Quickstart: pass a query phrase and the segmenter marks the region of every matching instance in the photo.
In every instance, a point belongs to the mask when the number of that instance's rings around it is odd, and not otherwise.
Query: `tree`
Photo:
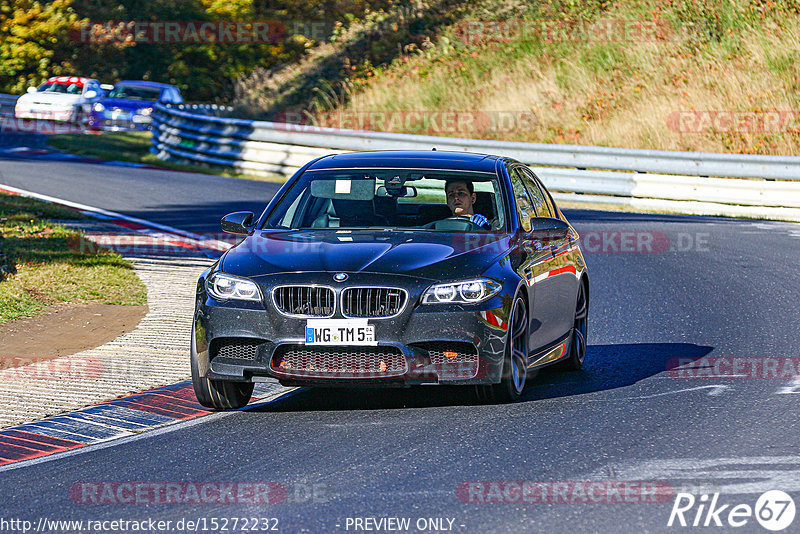
[[[22,93],[27,86],[37,85],[51,76],[70,73],[74,52],[74,43],[70,42],[69,30],[81,21],[71,6],[71,0],[54,0],[48,3],[30,0],[4,0],[0,6],[0,91],[12,93]]]

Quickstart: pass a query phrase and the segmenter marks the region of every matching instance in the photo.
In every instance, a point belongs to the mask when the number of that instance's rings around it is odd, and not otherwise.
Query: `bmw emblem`
[[[334,281],[339,282],[343,282],[347,280],[349,276],[345,273],[338,273],[333,276]]]

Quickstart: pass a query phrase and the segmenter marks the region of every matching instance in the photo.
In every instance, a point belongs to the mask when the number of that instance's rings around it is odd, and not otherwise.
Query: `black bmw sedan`
[[[285,184],[257,219],[251,212],[236,212],[222,218],[222,230],[245,236],[199,278],[191,344],[191,366],[194,389],[200,404],[217,410],[246,406],[256,382],[271,381],[300,386],[400,386],[439,384],[474,386],[484,401],[512,401],[521,395],[529,372],[552,363],[566,369],[581,369],[585,357],[589,293],[588,276],[577,234],[531,169],[510,158],[466,153],[384,151],[325,156],[308,163]]]

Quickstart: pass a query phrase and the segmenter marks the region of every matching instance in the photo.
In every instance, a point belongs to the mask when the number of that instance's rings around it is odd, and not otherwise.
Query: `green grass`
[[[52,148],[69,153],[113,161],[123,161],[157,166],[173,170],[203,173],[212,175],[268,181],[286,181],[282,176],[266,177],[239,173],[229,170],[203,166],[186,164],[160,160],[149,151],[152,145],[150,132],[109,132],[95,135],[77,134],[67,134],[55,135],[48,138],[48,143]]]
[[[52,220],[79,220],[87,218],[82,213],[55,205],[15,195],[0,194],[0,324],[21,317],[36,315],[52,304],[70,302],[98,302],[107,304],[146,305],[146,288],[133,270],[132,266],[117,253],[98,247],[85,239],[81,232],[53,223]]]

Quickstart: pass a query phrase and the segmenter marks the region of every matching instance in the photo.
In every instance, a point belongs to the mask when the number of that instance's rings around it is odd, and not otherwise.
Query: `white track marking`
[[[676,491],[717,492],[724,494],[760,494],[769,490],[779,489],[786,492],[800,491],[800,456],[760,456],[752,457],[744,456],[737,458],[714,458],[710,459],[690,458],[656,459],[625,462],[606,467],[589,475],[598,479],[607,479],[609,469],[613,469],[614,479],[625,480],[671,481]]]
[[[56,203],[87,212],[90,214],[96,214],[104,218],[108,218],[119,219],[164,231],[195,241],[198,246],[220,251],[224,251],[230,248],[230,244],[219,240],[207,239],[202,235],[177,228],[99,208],[37,193],[7,185],[0,184],[0,189],[4,189],[19,194],[19,195],[29,197],[52,203]]]

